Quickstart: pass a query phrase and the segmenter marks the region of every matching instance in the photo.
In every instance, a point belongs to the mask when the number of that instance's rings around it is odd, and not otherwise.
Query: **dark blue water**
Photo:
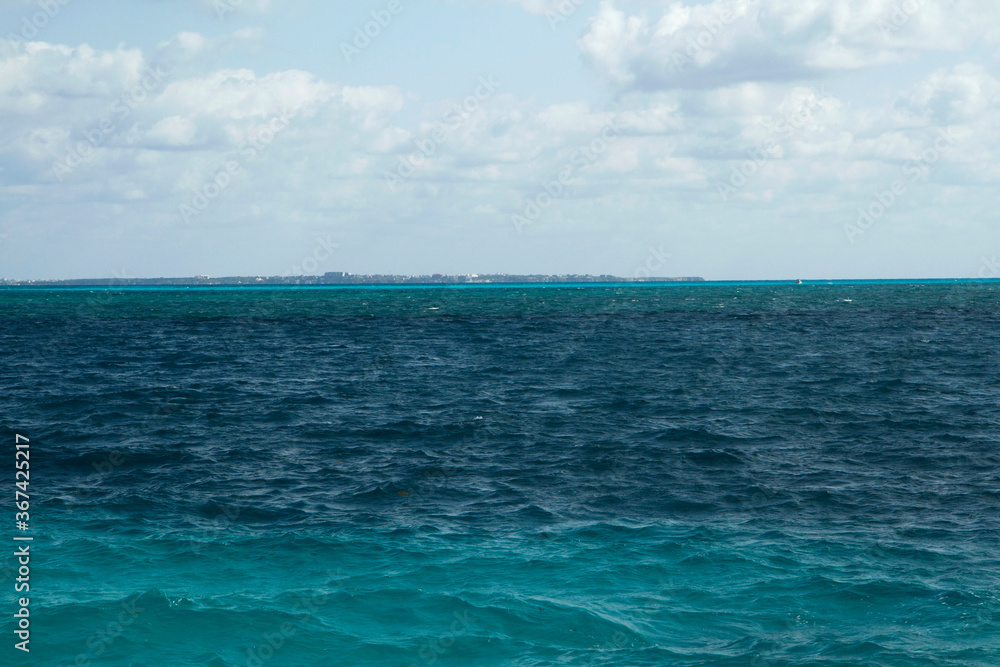
[[[1000,429],[1000,286],[993,284],[806,285],[350,290],[0,290],[0,436],[5,440],[7,544],[14,535],[14,434],[31,438],[31,654],[14,651],[13,546],[0,559],[5,608],[0,663],[38,665],[401,665],[805,665],[1000,665]]]

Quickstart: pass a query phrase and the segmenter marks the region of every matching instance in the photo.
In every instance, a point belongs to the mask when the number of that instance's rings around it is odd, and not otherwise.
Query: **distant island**
[[[702,277],[623,277],[608,275],[597,276],[574,274],[553,275],[479,274],[451,275],[436,274],[415,276],[368,274],[355,274],[343,272],[329,272],[321,276],[257,276],[211,277],[202,275],[182,278],[120,278],[53,280],[0,280],[1,286],[64,287],[149,286],[240,286],[293,285],[416,285],[550,283],[556,284],[575,283],[637,282],[705,282]]]

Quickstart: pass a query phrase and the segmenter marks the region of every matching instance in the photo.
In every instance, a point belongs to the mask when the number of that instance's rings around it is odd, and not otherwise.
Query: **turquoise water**
[[[347,289],[0,289],[0,436],[9,444],[12,499],[14,435],[32,439],[31,653],[14,651],[13,556],[0,557],[0,582],[5,594],[3,664],[58,665],[929,665],[1000,665],[998,425],[1000,421],[1000,284],[940,281],[924,284],[804,284]]]

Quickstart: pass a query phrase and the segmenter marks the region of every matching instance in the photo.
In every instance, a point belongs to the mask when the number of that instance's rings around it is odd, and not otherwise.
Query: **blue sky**
[[[0,10],[0,277],[21,279],[315,273],[608,273],[618,275],[700,275],[710,279],[992,277],[1000,273],[1000,237],[995,204],[1000,143],[1000,5],[993,0],[715,0],[704,2],[617,0],[362,0],[345,3],[293,0],[7,0]]]

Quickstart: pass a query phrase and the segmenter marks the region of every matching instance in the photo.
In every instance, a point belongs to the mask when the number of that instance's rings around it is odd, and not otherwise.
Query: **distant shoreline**
[[[371,276],[357,275],[348,280],[330,280],[321,276],[275,277],[258,277],[115,279],[24,280],[0,279],[0,290],[19,288],[29,289],[142,288],[152,289],[163,288],[297,288],[417,288],[508,287],[643,286],[667,285],[716,287],[819,286],[935,285],[940,286],[964,284],[1000,284],[1000,278],[904,278],[810,279],[710,280],[700,277],[670,277],[626,278],[614,276],[483,276],[468,278],[464,276]]]
[[[328,273],[322,276],[238,276],[213,278],[206,276],[175,278],[151,278],[147,279],[131,278],[47,280],[0,280],[0,286],[67,287],[152,286],[272,286],[295,285],[422,285],[539,284],[613,283],[705,282],[703,277],[665,277],[631,278],[607,275],[598,276],[569,274],[565,275],[525,275],[491,274],[449,275],[436,274],[415,276],[336,273]]]

